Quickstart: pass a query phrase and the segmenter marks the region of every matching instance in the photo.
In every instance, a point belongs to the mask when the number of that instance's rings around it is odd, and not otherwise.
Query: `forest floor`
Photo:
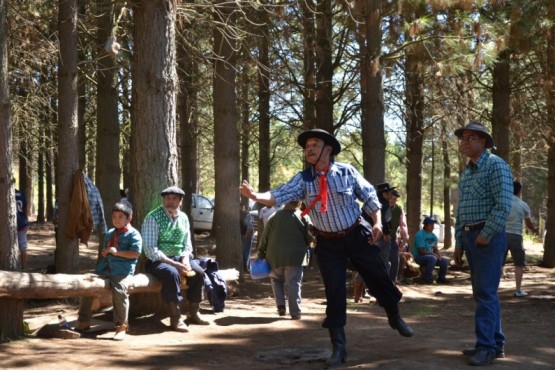
[[[189,333],[178,333],[167,330],[168,320],[154,315],[131,319],[128,335],[123,342],[114,342],[110,312],[100,312],[93,318],[98,329],[77,339],[43,339],[32,336],[0,344],[0,364],[3,369],[79,369],[92,368],[115,369],[170,369],[174,368],[197,369],[223,368],[240,370],[293,368],[304,369],[323,369],[331,347],[327,331],[320,326],[326,309],[323,286],[317,267],[306,271],[303,285],[302,320],[295,320],[277,315],[268,278],[254,281],[247,276],[243,282],[235,284],[232,296],[227,298],[225,312],[213,315],[206,300],[202,305],[204,318],[211,322],[211,326],[192,326]],[[460,350],[474,345],[474,308],[468,272],[464,269],[448,273],[451,285],[421,285],[413,283],[398,286],[404,294],[400,307],[403,317],[414,329],[415,337],[403,338],[389,327],[383,309],[370,299],[356,305],[350,298],[348,303],[347,342],[348,358],[346,363],[338,368],[378,369],[462,369],[470,367]],[[499,291],[503,316],[503,329],[507,337],[505,350],[508,357],[494,361],[492,369],[555,369],[555,270],[536,266],[543,252],[541,244],[527,241],[528,265],[522,286],[530,295],[524,298],[514,298],[514,269],[508,264]],[[50,322],[56,322],[58,314],[64,315],[72,325],[77,316],[78,300],[67,300],[31,300],[26,302],[24,318],[32,330]],[[52,226],[32,224],[29,234],[29,249],[28,272],[39,272],[54,261],[54,240]],[[89,247],[80,246],[82,272],[89,272],[95,267],[96,245],[93,238]],[[197,235],[199,245],[214,248],[214,240],[205,234]],[[353,287],[349,284],[350,295]]]

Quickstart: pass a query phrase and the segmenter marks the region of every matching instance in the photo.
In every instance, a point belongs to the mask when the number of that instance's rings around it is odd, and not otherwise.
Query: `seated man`
[[[161,281],[162,287],[161,291],[162,297],[169,307],[170,313],[170,325],[173,330],[180,332],[188,332],[187,324],[209,325],[209,322],[202,320],[198,313],[204,284],[204,271],[192,258],[192,247],[189,221],[187,215],[179,210],[185,193],[179,187],[173,186],[162,190],[163,204],[152,211],[147,215],[142,226],[143,244],[144,251],[147,258],[146,265],[146,271],[157,277]],[[183,299],[180,287],[181,277],[186,277],[188,288],[186,292],[187,297],[187,312],[186,323],[182,321],[179,305]]]
[[[437,280],[437,284],[444,284],[448,283],[446,276],[449,265],[449,259],[442,257],[438,249],[438,237],[433,233],[434,225],[436,222],[432,217],[426,217],[423,222],[423,228],[415,234],[412,252],[415,262],[425,269],[423,279],[425,284],[429,284],[433,283],[433,272],[436,265],[440,266],[440,269]]]

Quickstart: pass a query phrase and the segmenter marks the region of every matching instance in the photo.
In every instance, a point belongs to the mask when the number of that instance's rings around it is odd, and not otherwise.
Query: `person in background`
[[[28,218],[28,205],[26,197],[22,192],[17,189],[15,189],[17,225],[18,243],[20,254],[20,259],[21,269],[24,270],[26,266],[27,258],[27,247],[28,241],[27,236],[29,223]]]
[[[113,318],[115,333],[113,340],[120,341],[124,340],[128,328],[129,298],[128,290],[130,277],[134,274],[136,265],[142,249],[142,239],[140,234],[130,223],[132,219],[132,209],[125,203],[116,203],[112,210],[112,223],[114,227],[106,233],[101,251],[102,259],[96,267],[96,273],[109,277],[112,294]],[[79,331],[89,330],[92,316],[92,305],[94,297],[83,297],[80,302],[77,325],[75,329]]]
[[[423,222],[423,228],[416,233],[414,239],[412,252],[415,262],[424,268],[424,273],[423,280],[425,284],[433,284],[433,274],[435,266],[438,265],[440,268],[437,280],[437,284],[448,284],[446,277],[449,265],[449,259],[441,255],[438,248],[438,237],[433,233],[434,225],[436,222],[432,217],[426,217]]]
[[[514,294],[515,297],[524,297],[529,294],[521,289],[524,268],[526,265],[526,259],[525,250],[523,246],[523,224],[531,231],[537,235],[538,231],[533,224],[530,217],[530,209],[527,203],[521,199],[521,191],[522,185],[518,180],[513,180],[513,193],[511,209],[506,224],[506,234],[508,247],[505,253],[504,264],[509,251],[512,257],[515,269],[515,276],[516,290]]]
[[[278,210],[277,208],[273,206],[269,206],[265,205],[264,207],[260,209],[259,214],[259,225],[258,232],[259,230],[259,235],[261,235],[267,223],[270,216],[274,214]]]
[[[308,265],[308,244],[307,235],[308,221],[300,215],[300,201],[291,201],[282,209],[273,214],[268,220],[261,237],[258,249],[258,258],[267,260],[271,267],[270,278],[273,292],[279,316],[284,316],[286,312],[286,295],[290,314],[293,320],[301,320],[301,290],[304,266]]]
[[[460,154],[469,158],[469,162],[461,174],[459,182],[459,200],[456,214],[454,259],[457,264],[463,264],[462,257],[464,252],[469,263],[473,295],[476,303],[475,318],[475,328],[476,340],[475,347],[463,350],[464,355],[471,356],[469,364],[475,366],[488,366],[497,358],[504,357],[505,336],[501,327],[501,312],[498,292],[504,256],[507,246],[505,227],[511,206],[513,185],[513,177],[510,169],[505,161],[487,150],[494,147],[494,140],[483,124],[474,121],[454,131],[458,138]]]
[[[204,270],[193,259],[193,251],[191,239],[189,218],[180,209],[185,194],[183,190],[176,186],[172,186],[162,190],[163,204],[150,212],[146,217],[143,223],[142,229],[144,253],[147,258],[146,265],[146,271],[152,274],[160,280],[162,285],[161,294],[164,301],[168,306],[170,313],[170,326],[172,330],[179,332],[188,332],[187,324],[208,325],[210,324],[199,316],[199,311],[204,285]],[[187,287],[186,293],[187,303],[187,313],[185,323],[181,317],[180,304],[183,298],[180,286],[182,279],[186,279]]]
[[[325,288],[326,298],[326,316],[322,325],[328,329],[333,349],[332,355],[327,359],[327,366],[335,366],[345,362],[347,357],[345,332],[347,303],[346,274],[349,260],[364,280],[370,291],[387,313],[389,325],[403,336],[409,337],[413,336],[413,331],[401,317],[398,304],[402,294],[391,281],[379,249],[375,244],[382,236],[382,227],[380,211],[381,206],[374,187],[364,179],[352,165],[334,162],[334,158],[341,150],[340,144],[334,136],[322,129],[313,129],[301,133],[296,140],[303,149],[305,160],[311,165],[307,169],[298,173],[285,184],[274,190],[261,193],[256,192],[245,179],[240,188],[241,195],[267,205],[279,205],[296,200],[302,200],[308,205],[302,214],[309,214],[317,239],[315,251]],[[373,222],[373,227],[361,217],[361,207],[357,200],[363,204],[363,208],[370,216]]]
[[[390,233],[391,245],[390,260],[389,258],[390,266],[390,277],[395,284],[397,281],[401,256],[405,257],[406,256],[401,254],[405,251],[404,247],[408,244],[408,231],[405,214],[401,206],[397,205],[397,199],[402,195],[396,189],[392,190],[389,202],[389,206],[391,210],[391,229]]]
[[[240,227],[242,247],[243,261],[243,270],[248,273],[250,270],[250,259],[252,251],[252,247],[254,236],[254,230],[253,217],[246,208],[242,208],[240,211]]]

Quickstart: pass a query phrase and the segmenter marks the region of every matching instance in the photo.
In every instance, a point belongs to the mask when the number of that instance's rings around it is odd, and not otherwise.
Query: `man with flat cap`
[[[162,205],[149,212],[144,221],[141,232],[143,239],[143,249],[147,258],[146,265],[146,271],[157,277],[161,281],[162,287],[161,292],[162,298],[168,306],[170,313],[170,326],[172,330],[180,332],[188,332],[187,324],[208,325],[198,314],[204,283],[204,271],[193,259],[189,220],[186,214],[179,209],[185,194],[183,190],[175,186],[171,186],[161,191]],[[186,292],[187,304],[187,314],[185,323],[181,317],[180,304],[183,298],[180,286],[181,280],[185,276],[188,288]]]
[[[507,242],[505,234],[505,226],[511,207],[513,185],[513,179],[510,168],[504,160],[486,150],[494,147],[494,141],[484,125],[478,122],[472,121],[464,127],[457,129],[454,134],[458,137],[460,153],[469,158],[469,162],[461,174],[459,182],[459,200],[456,214],[455,233],[456,242],[454,258],[457,263],[462,263],[463,252],[469,264],[473,294],[476,303],[475,316],[475,326],[476,342],[474,348],[464,350],[463,354],[471,356],[469,364],[476,366],[486,366],[492,363],[495,358],[504,357],[504,348],[505,338],[501,326],[501,313],[499,299],[497,294]]]
[[[334,136],[321,129],[313,129],[301,133],[296,141],[304,150],[304,156],[310,167],[298,173],[285,184],[270,192],[258,193],[244,180],[240,189],[242,195],[263,204],[270,205],[281,204],[296,200],[304,201],[308,205],[303,214],[309,213],[317,234],[316,254],[325,286],[327,305],[323,327],[328,328],[334,351],[326,363],[331,366],[338,365],[344,362],[347,356],[344,327],[346,323],[346,277],[347,263],[349,259],[366,283],[371,293],[384,308],[388,316],[390,326],[404,336],[413,336],[412,329],[404,322],[399,313],[398,303],[402,295],[389,278],[386,267],[380,256],[380,249],[373,243],[380,238],[382,226],[380,214],[380,204],[374,187],[363,178],[352,165],[334,162],[332,158],[340,152],[341,146]],[[362,202],[364,210],[372,217],[373,227],[361,217],[361,209],[356,200]]]

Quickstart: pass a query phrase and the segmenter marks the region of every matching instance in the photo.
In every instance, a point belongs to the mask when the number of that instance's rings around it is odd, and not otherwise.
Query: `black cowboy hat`
[[[161,192],[161,196],[164,196],[172,194],[175,195],[179,196],[183,198],[185,196],[185,192],[183,190],[176,186],[172,186],[165,189]]]
[[[386,192],[391,191],[397,188],[395,187],[391,187],[390,183],[386,182],[377,185],[377,191],[380,192]]]
[[[485,148],[494,148],[495,146],[493,138],[482,123],[476,121],[472,121],[465,126],[454,131],[455,134],[458,138],[462,137],[464,131],[467,130],[472,131],[478,133],[481,137],[486,138],[486,143]]]
[[[317,138],[323,140],[325,144],[332,146],[332,151],[331,155],[337,155],[341,150],[341,146],[337,139],[332,135],[325,130],[316,128],[309,130],[303,132],[298,136],[297,141],[300,146],[304,148],[308,139],[313,138]]]

